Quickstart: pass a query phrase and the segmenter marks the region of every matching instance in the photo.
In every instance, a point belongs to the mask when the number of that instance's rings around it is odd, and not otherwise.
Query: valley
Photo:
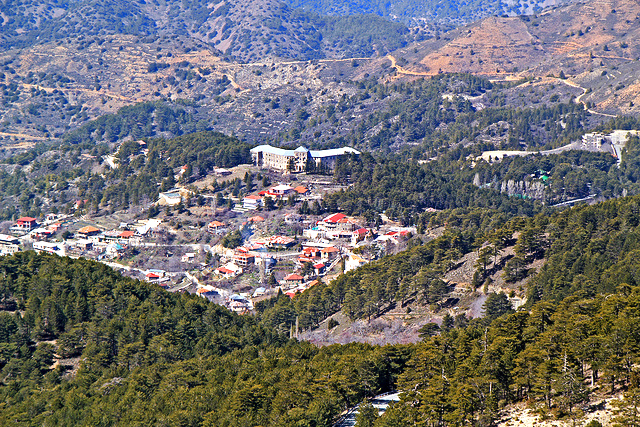
[[[199,0],[59,1],[9,0],[0,7],[0,425],[361,426],[378,427],[637,426],[640,269],[640,98],[640,4],[637,0],[420,1],[385,2],[270,0],[207,3]]]

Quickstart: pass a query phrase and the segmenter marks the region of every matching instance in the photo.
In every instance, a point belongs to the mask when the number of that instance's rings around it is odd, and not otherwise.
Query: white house
[[[33,249],[38,253],[42,252],[46,252],[56,254],[60,256],[66,256],[66,251],[63,243],[38,241],[33,243]]]
[[[254,210],[263,205],[263,202],[261,197],[257,195],[248,195],[243,198],[243,208],[247,209],[251,209]]]
[[[348,254],[350,255],[346,258],[345,263],[344,269],[345,273],[351,270],[353,270],[366,264],[368,262],[367,261],[358,255],[354,254]]]

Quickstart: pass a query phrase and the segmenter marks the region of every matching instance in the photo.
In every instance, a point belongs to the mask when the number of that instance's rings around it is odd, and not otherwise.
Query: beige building
[[[337,149],[321,150],[310,150],[301,146],[294,150],[287,150],[267,145],[261,145],[252,149],[251,152],[253,161],[256,166],[284,171],[297,172],[303,172],[308,170],[308,165],[320,169],[331,170],[335,169],[336,164],[339,159],[352,154],[359,156],[360,152],[350,147],[345,147]]]

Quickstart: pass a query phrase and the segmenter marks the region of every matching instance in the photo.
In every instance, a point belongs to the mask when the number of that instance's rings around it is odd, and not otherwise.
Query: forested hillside
[[[421,218],[425,227],[448,226],[448,231],[441,237],[393,256],[388,256],[341,276],[327,285],[316,286],[291,301],[285,297],[259,308],[264,311],[263,319],[269,326],[285,331],[298,315],[303,327],[314,327],[327,317],[341,310],[351,319],[376,317],[392,306],[413,299],[429,304],[442,301],[451,291],[450,285],[441,278],[454,267],[462,256],[474,251],[480,254],[472,287],[477,288],[482,286],[492,264],[502,270],[507,283],[528,279],[528,305],[541,301],[557,302],[572,295],[587,297],[613,292],[622,284],[633,286],[640,285],[640,279],[637,275],[638,261],[636,247],[640,230],[640,198],[636,197],[613,200],[588,207],[578,207],[563,212],[539,214],[528,218],[515,217],[516,213],[504,212],[482,208],[426,214]],[[529,268],[532,261],[544,259],[544,265],[538,274]],[[509,246],[514,248],[514,255],[502,256],[503,250]]]
[[[95,262],[26,253],[0,258],[2,304],[0,316],[2,381],[0,391],[4,403],[0,415],[3,424],[108,425],[152,424],[219,425],[329,426],[343,409],[379,392],[395,388],[402,390],[401,401],[375,422],[377,426],[492,424],[506,405],[526,401],[547,416],[578,421],[591,401],[624,390],[628,399],[619,403],[621,409],[634,404],[640,336],[635,325],[640,319],[637,309],[640,292],[635,274],[640,257],[634,256],[639,224],[640,200],[635,196],[530,219],[517,218],[482,232],[473,222],[453,228],[446,236],[346,275],[324,288],[294,298],[282,297],[256,317],[238,317],[196,296],[167,293],[155,286],[124,278]],[[516,256],[545,258],[545,267],[533,278],[528,308],[514,313],[504,295],[492,295],[486,302],[484,319],[448,318],[417,345],[375,347],[359,344],[319,348],[284,338],[278,331],[288,329],[295,320],[331,313],[331,306],[320,313],[326,300],[367,310],[383,293],[373,287],[398,283],[395,293],[418,292],[425,300],[446,290],[437,279],[448,263],[486,241],[517,245]],[[619,413],[619,425],[629,425],[624,412]],[[373,309],[353,316],[377,314]]]
[[[376,348],[364,345],[336,346],[320,349],[306,343],[298,343],[263,327],[251,316],[240,317],[195,295],[168,293],[159,287],[125,278],[100,263],[28,253],[0,258],[2,309],[0,313],[0,366],[2,370],[0,423],[4,425],[95,425],[170,424],[219,426],[298,425],[302,422],[327,427],[342,410],[366,397],[391,388],[409,353],[407,348]]]

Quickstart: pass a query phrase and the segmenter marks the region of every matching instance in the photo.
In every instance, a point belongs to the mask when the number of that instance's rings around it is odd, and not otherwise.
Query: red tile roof
[[[79,233],[86,234],[98,232],[101,231],[97,228],[92,226],[87,226],[78,230]]]
[[[303,186],[298,186],[294,188],[294,191],[300,194],[304,194],[310,191],[309,190],[309,189]]]
[[[333,253],[338,252],[338,249],[334,247],[333,247],[322,248],[321,252],[326,253]]]
[[[288,276],[284,278],[284,280],[289,281],[299,281],[304,280],[304,278],[297,274],[293,273]]]
[[[346,217],[347,216],[341,213],[336,213],[325,218],[324,221],[326,222],[330,222],[335,223],[341,219]]]
[[[32,222],[36,221],[36,218],[28,217],[22,217],[17,220],[17,222]]]
[[[299,290],[292,290],[284,293],[291,298],[295,297],[296,294],[302,291]]]
[[[129,230],[125,231],[123,231],[120,235],[121,238],[129,238],[133,236],[134,234],[134,232]]]

